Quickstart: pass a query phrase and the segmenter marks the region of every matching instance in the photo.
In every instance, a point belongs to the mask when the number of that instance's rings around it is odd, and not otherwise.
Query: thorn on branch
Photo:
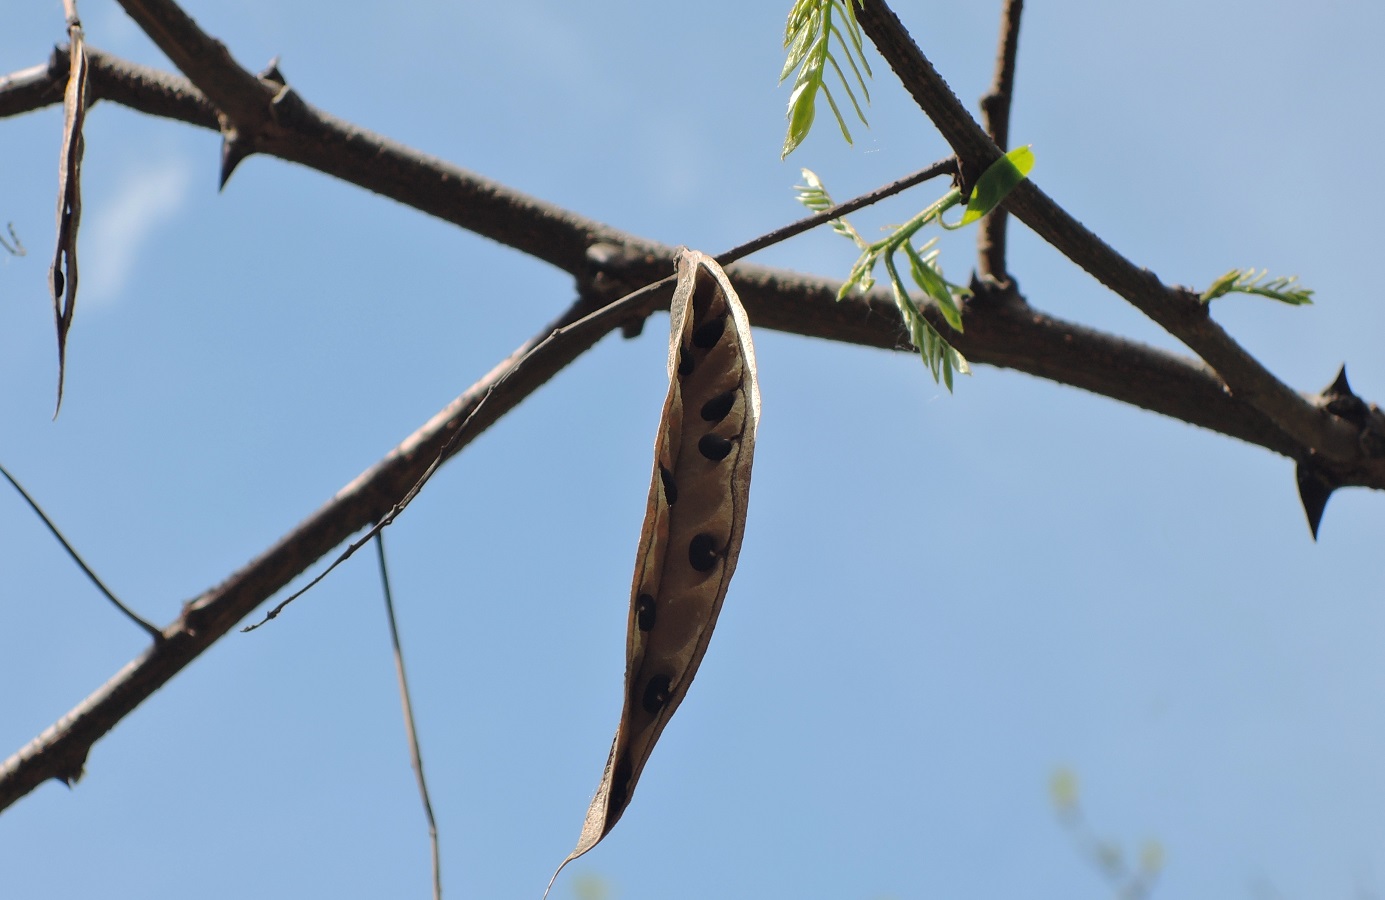
[[[1364,426],[1367,413],[1367,407],[1364,401],[1352,391],[1346,376],[1345,365],[1343,365],[1333,382],[1321,392],[1327,411],[1358,426]]]
[[[243,139],[233,127],[223,133],[218,190],[223,191],[234,170],[242,161],[253,153],[253,148],[248,141]]]
[[[1319,526],[1328,500],[1333,492],[1338,486],[1330,475],[1310,456],[1299,462],[1296,468],[1296,479],[1300,497],[1314,540],[1317,541]]]
[[[1385,458],[1385,416],[1375,404],[1368,404],[1352,390],[1343,365],[1332,382],[1320,392],[1318,402],[1326,411],[1356,428],[1361,449],[1368,458],[1375,459]],[[1315,541],[1326,504],[1333,491],[1344,484],[1342,478],[1324,466],[1314,453],[1298,462],[1296,474],[1300,495]]]

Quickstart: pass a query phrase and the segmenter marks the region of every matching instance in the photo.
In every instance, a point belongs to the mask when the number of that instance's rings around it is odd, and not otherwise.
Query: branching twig
[[[223,131],[229,128],[252,129],[268,119],[269,104],[276,91],[236,63],[223,43],[209,36],[173,0],[119,0],[123,8],[174,64],[230,121],[221,123]]]
[[[987,310],[988,322],[968,321],[967,335],[956,345],[971,361],[1011,368],[1078,387],[1263,446],[1296,460],[1310,454],[1311,446],[1288,436],[1261,412],[1228,395],[1200,363],[1032,312]],[[368,142],[376,139],[353,126],[344,126],[340,141],[306,142],[298,161],[508,245],[575,273],[589,265],[588,248],[603,242],[644,254],[652,268],[671,266],[672,249],[635,237],[494,184],[434,158],[401,147],[404,157],[384,153],[385,164],[374,170],[340,158],[358,153],[344,144],[346,133]],[[806,336],[901,350],[899,316],[886,292],[835,302],[838,282],[741,264],[734,271],[742,298],[757,325]],[[114,58],[88,47],[93,94],[145,112],[215,129],[216,114],[205,98],[185,79]],[[58,52],[39,80],[33,68],[0,81],[0,115],[11,115],[57,102],[66,80],[66,53]],[[1338,467],[1338,483],[1385,487],[1385,474],[1350,465]]]
[[[1007,0],[1001,23],[995,74],[990,92],[980,99],[987,132],[997,147],[1003,150],[1008,149],[1010,112],[1012,104],[1018,42],[1023,0]],[[1001,283],[1010,281],[1006,261],[1006,234],[1007,212],[1003,205],[980,222],[978,236],[978,275]]]
[[[256,607],[353,533],[380,520],[438,459],[454,453],[633,312],[636,304],[610,304],[583,328],[562,329],[604,299],[596,290],[530,341],[256,560],[186,606],[163,640],[134,661],[85,701],[0,767],[0,810],[49,777],[76,779],[90,747],[116,723]],[[1013,368],[1100,393],[1249,441],[1299,460],[1319,448],[1322,426],[1302,411],[1317,409],[1262,373],[1291,397],[1269,401],[1244,386],[1229,396],[1217,376],[1203,364],[1051,318],[1021,305],[997,305],[974,317],[956,344],[974,361]],[[591,248],[603,242],[645,254],[644,270],[667,270],[674,249],[635,237],[506,188],[350,125],[277,91],[275,127],[260,135],[256,149],[316,168],[526,252],[572,273],[584,287],[591,283]],[[885,291],[836,303],[837,282],[738,264],[730,272],[756,324],[807,335],[893,349],[900,345],[900,319]],[[1011,204],[1025,221],[1104,282],[1160,311],[1184,314],[1178,294],[1118,256],[1038,192],[1029,187]],[[90,52],[94,95],[214,129],[219,124],[206,98],[188,82]],[[920,94],[937,107],[965,167],[1000,153],[939,80]],[[48,104],[62,76],[52,65],[42,77],[32,69],[0,82],[0,115]],[[1351,458],[1335,473],[1341,483],[1385,488],[1385,473]],[[1237,366],[1221,358],[1227,349],[1214,334],[1188,341],[1226,376]],[[862,17],[878,46],[889,39],[877,21],[883,5],[869,0]],[[645,311],[667,301],[667,297],[654,292],[637,303]],[[907,67],[901,55],[881,49],[897,71]],[[1185,334],[1202,327],[1195,320],[1180,327]],[[937,84],[952,104],[937,100]]]
[[[416,779],[428,827],[432,864],[433,894],[434,900],[441,900],[442,893],[440,852],[437,826],[425,777],[413,708],[398,630],[386,560],[383,534],[377,533],[375,540],[378,562],[394,660],[411,763]]]
[[[1089,231],[1028,180],[1020,185],[1005,202],[1009,209],[1046,241],[1187,345],[1217,371],[1235,396],[1262,411],[1306,449],[1343,465],[1380,468],[1380,462],[1365,460],[1354,429],[1280,382],[1215,323],[1193,293],[1163,285],[1154,274],[1131,263]],[[971,117],[883,0],[866,0],[857,20],[907,89],[959,156],[964,172],[973,177],[1001,155],[1001,151]]]
[[[386,457],[341,489],[330,501],[255,560],[217,586],[187,604],[178,619],[163,631],[164,640],[141,654],[74,709],[0,765],[0,811],[49,778],[77,781],[91,746],[122,719],[266,599],[356,531],[381,518],[429,465],[464,421],[472,428],[455,449],[459,449],[576,357],[585,347],[567,346],[563,355],[552,355],[550,370],[534,364],[520,377],[510,379],[511,390],[474,417],[470,414],[504,373],[557,326],[577,318],[582,310],[574,308],[554,325],[541,332],[427,422]]]

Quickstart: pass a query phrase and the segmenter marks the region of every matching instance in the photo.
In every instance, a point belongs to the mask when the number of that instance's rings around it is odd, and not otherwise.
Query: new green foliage
[[[832,52],[833,42],[841,51],[866,103],[871,101],[864,77],[872,74],[864,55],[863,35],[854,13],[854,4],[861,0],[796,0],[787,20],[784,39],[787,56],[780,77],[781,83],[797,70],[788,106],[789,127],[781,153],[781,159],[792,152],[809,133],[815,117],[815,104],[819,91],[827,101],[847,142],[851,144],[852,138],[841,111],[826,82],[826,73],[829,66],[836,75],[861,123],[868,124],[851,83]]]
[[[1313,290],[1297,286],[1297,276],[1291,276],[1268,279],[1268,271],[1251,268],[1245,270],[1231,269],[1217,280],[1199,296],[1204,304],[1230,293],[1236,292],[1263,296],[1291,305],[1307,305],[1312,303]]]
[[[937,309],[949,327],[960,334],[964,329],[960,301],[972,295],[970,289],[947,281],[940,268],[935,238],[916,248],[912,242],[916,233],[935,220],[942,226],[942,213],[963,202],[961,191],[954,188],[880,241],[867,242],[849,222],[839,218],[830,223],[834,231],[855,243],[862,251],[837,295],[840,301],[854,288],[863,293],[873,288],[875,264],[883,261],[893,296],[914,345],[935,379],[952,390],[954,373],[969,374],[967,361],[928,320],[904,284],[895,255],[904,253],[912,282]],[[1028,146],[1012,150],[987,169],[967,199],[967,211],[955,228],[974,222],[995,208],[1032,168],[1035,157]],[[835,206],[820,178],[809,169],[802,169],[804,184],[796,186],[798,202],[817,213]]]

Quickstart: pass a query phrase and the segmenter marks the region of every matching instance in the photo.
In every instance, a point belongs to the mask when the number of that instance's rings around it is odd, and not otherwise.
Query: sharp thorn
[[[281,57],[276,54],[265,68],[257,76],[262,79],[274,82],[281,85],[286,85],[286,79],[279,68]]]
[[[251,149],[242,141],[232,136],[224,136],[222,148],[218,190],[223,191],[236,167],[252,153]]]
[[[1321,392],[1325,396],[1355,396],[1348,382],[1345,368],[1345,364],[1343,364],[1333,382]]]
[[[1300,497],[1314,541],[1317,540],[1319,528],[1327,502],[1336,486],[1326,473],[1310,460],[1298,462],[1296,470],[1296,478]]]

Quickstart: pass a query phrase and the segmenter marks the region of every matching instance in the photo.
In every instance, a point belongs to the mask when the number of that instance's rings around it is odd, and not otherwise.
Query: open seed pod
[[[557,870],[594,847],[614,826],[629,803],[640,774],[660,734],[685,695],[707,647],[738,559],[743,534],[760,401],[748,319],[724,271],[713,259],[699,252],[683,249],[678,260],[678,280],[672,304],[668,369],[670,385],[656,439],[650,493],[636,558],[627,631],[627,664],[623,711],[603,777],[589,809],[577,846]]]

